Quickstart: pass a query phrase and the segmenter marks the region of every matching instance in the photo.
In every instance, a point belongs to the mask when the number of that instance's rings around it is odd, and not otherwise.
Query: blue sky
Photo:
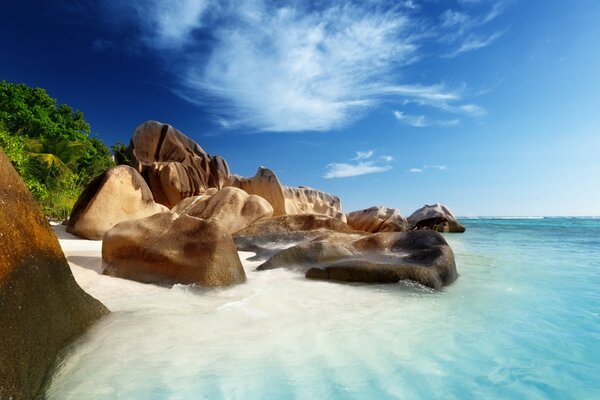
[[[285,184],[310,186],[339,195],[346,211],[377,205],[399,208],[405,216],[426,203],[443,202],[460,215],[600,215],[600,2],[594,0],[566,1],[456,0],[327,2],[327,6],[306,2],[179,0],[72,1],[34,2],[7,0],[0,8],[0,79],[43,87],[54,97],[82,111],[97,135],[109,144],[119,141],[127,143],[136,125],[151,118],[171,124],[196,140],[207,152],[224,156],[234,172],[248,177],[261,165],[272,168]]]

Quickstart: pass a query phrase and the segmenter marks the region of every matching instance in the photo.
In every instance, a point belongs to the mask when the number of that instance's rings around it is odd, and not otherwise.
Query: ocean
[[[600,399],[600,219],[572,218],[461,219],[468,230],[463,234],[444,234],[455,253],[459,279],[439,293],[410,282],[387,285],[351,285],[306,280],[303,275],[285,270],[253,272],[256,263],[245,261],[248,283],[234,287],[209,290],[177,285],[172,288],[163,288],[97,275],[98,257],[77,255],[66,240],[61,242],[69,259],[85,276],[82,287],[115,311],[66,350],[46,391],[47,399],[361,399]]]

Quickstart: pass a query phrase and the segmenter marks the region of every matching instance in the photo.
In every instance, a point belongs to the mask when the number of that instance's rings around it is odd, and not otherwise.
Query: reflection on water
[[[96,326],[66,353],[46,395],[51,399],[74,399],[321,398],[557,398],[600,398],[597,374],[600,366],[600,220],[543,219],[513,220],[465,220],[466,234],[445,235],[455,252],[460,278],[443,292],[435,292],[410,283],[387,285],[348,285],[306,280],[303,275],[286,270],[252,271],[259,262],[246,262],[248,283],[225,289],[203,289],[176,285],[169,289],[101,276],[88,268],[83,286],[115,312]]]

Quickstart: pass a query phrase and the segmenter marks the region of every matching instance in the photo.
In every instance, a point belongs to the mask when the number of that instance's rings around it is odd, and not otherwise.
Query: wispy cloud
[[[351,160],[362,160],[370,158],[374,155],[374,151],[373,150],[369,150],[367,151],[357,151],[356,153],[356,157],[355,157]]]
[[[432,120],[423,115],[408,115],[400,111],[394,111],[393,113],[396,119],[403,123],[411,126],[420,128],[432,126],[446,127],[455,126],[460,124],[460,119],[442,120]]]
[[[432,169],[440,171],[444,171],[448,169],[446,165],[425,165],[422,167],[409,169],[408,172],[413,173],[422,173],[426,170],[428,169]]]
[[[504,9],[498,6],[476,15],[462,10],[447,10],[440,16],[442,28],[438,30],[439,20],[426,4],[409,0],[393,4],[338,0],[319,5],[308,5],[303,1],[271,2],[264,0],[244,2],[205,0],[127,0],[123,2],[104,1],[105,7],[109,9],[114,23],[135,23],[138,43],[153,51],[160,51],[166,68],[180,79],[173,91],[184,99],[207,107],[224,120],[223,129],[243,127],[263,131],[327,131],[349,125],[382,103],[404,99],[451,111],[466,106],[463,95],[440,84],[406,81],[404,71],[407,65],[419,62],[427,53],[426,48],[431,42],[441,43],[453,31],[455,39],[446,45],[446,56],[451,57],[489,45],[500,37],[502,32],[486,36],[474,30],[495,18]]]
[[[447,170],[447,166],[445,165],[426,165],[422,168],[427,169],[434,169],[438,170],[443,171]]]
[[[392,166],[388,164],[393,160],[393,156],[384,155],[375,160],[368,160],[374,157],[375,152],[372,150],[367,151],[356,151],[357,156],[351,159],[350,162],[340,163],[331,163],[327,165],[326,170],[323,176],[326,179],[350,177],[383,172],[390,170]]]
[[[479,49],[488,46],[494,42],[504,34],[504,31],[498,31],[500,32],[495,32],[488,36],[483,36],[474,34],[467,37],[463,43],[458,48],[451,52],[447,54],[443,55],[443,57],[450,58],[456,57],[460,54],[471,51]]]
[[[492,1],[491,8],[489,6],[490,2],[486,1],[463,0],[461,3],[466,6],[466,9],[460,10],[447,9],[439,16],[441,28],[445,33],[442,40],[452,44],[459,45],[451,51],[440,55],[445,58],[452,58],[464,53],[480,49],[489,46],[503,35],[504,31],[495,31],[491,33],[485,34],[478,31],[502,14],[505,10],[510,0],[498,0]],[[477,10],[472,9],[477,6]]]

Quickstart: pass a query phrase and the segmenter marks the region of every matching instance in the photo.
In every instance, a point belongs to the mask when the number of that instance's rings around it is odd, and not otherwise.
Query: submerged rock
[[[184,284],[195,284],[208,287],[225,286],[244,282],[246,277],[231,235],[216,221],[205,220],[187,215],[179,215],[169,212],[165,212],[141,219],[120,223],[105,234],[102,246],[102,258],[107,264],[104,274],[146,283],[153,283],[161,285]]]
[[[409,225],[405,217],[401,215],[399,210],[394,208],[388,208],[379,206],[375,206],[370,208],[351,212],[347,214],[348,225],[354,229],[372,233],[383,232],[403,232],[409,230]]]
[[[41,387],[45,376],[53,365],[57,356],[62,349],[108,311],[101,303],[87,294],[77,285],[57,239],[39,207],[4,154],[0,152],[0,399],[33,399]]]
[[[397,282],[401,280],[411,280],[438,290],[455,281],[457,275],[454,257],[451,249],[445,240],[439,233],[432,231],[411,231],[409,232],[385,232],[362,236],[336,233],[288,248],[278,253],[257,268],[263,270],[283,267],[303,271],[309,279],[331,280],[348,282],[387,283]]]
[[[117,224],[123,221],[146,217],[160,212],[169,211],[165,206],[155,203],[151,192],[141,175],[131,167],[122,165],[111,168],[92,181],[80,196],[74,206],[67,225],[67,231],[83,238],[94,240],[100,240],[107,231]]]
[[[457,221],[454,215],[446,206],[437,203],[433,205],[426,205],[416,211],[407,218],[408,222],[416,229],[428,229],[435,230],[439,232],[454,232],[461,233],[465,231],[465,227]]]
[[[230,172],[226,161],[219,156],[212,156],[207,153],[194,141],[170,125],[154,121],[147,121],[136,128],[131,141],[131,145],[133,157],[133,165],[145,178],[157,202],[171,208],[185,198],[201,194],[210,188],[221,189],[230,178]]]
[[[225,228],[230,234],[232,234],[261,219],[271,217],[273,212],[273,208],[266,200],[259,196],[255,195],[250,195],[240,189],[233,187],[227,187],[218,191],[212,196],[198,196],[189,198],[182,200],[183,205],[179,205],[174,208],[178,213],[208,220],[218,220],[221,226]]]
[[[346,217],[341,211],[341,203],[338,197],[332,195],[318,190],[306,187],[291,188],[283,186],[273,171],[267,168],[260,167],[254,177],[250,178],[244,178],[237,176],[232,176],[227,185],[236,187],[242,189],[248,193],[258,195],[266,199],[273,207],[273,216],[301,214],[316,214],[323,215],[339,219],[344,222]]]

